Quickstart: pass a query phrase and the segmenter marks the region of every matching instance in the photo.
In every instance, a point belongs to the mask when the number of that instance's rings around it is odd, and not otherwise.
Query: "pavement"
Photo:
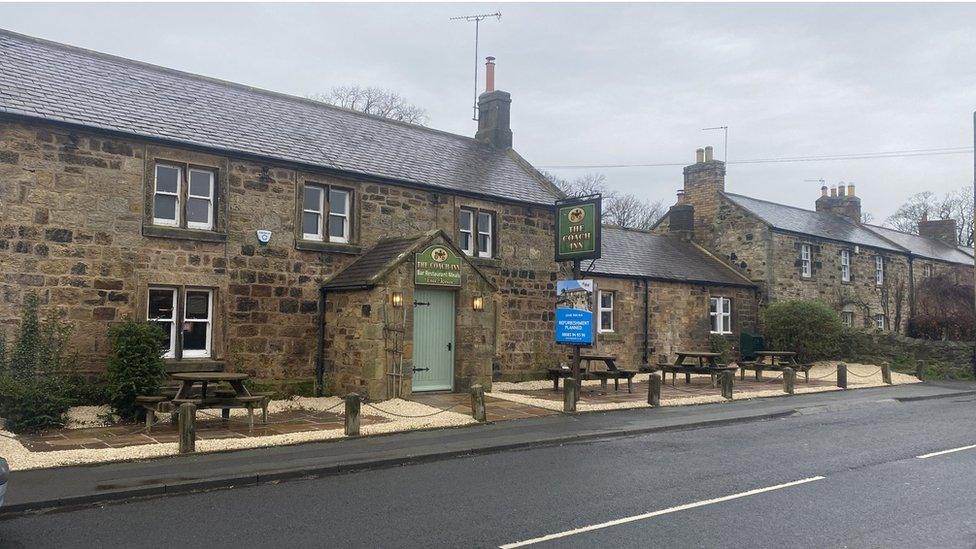
[[[731,426],[766,420],[859,409],[879,402],[908,404],[976,395],[976,385],[961,383],[926,383],[879,388],[801,395],[687,407],[671,407],[543,417],[463,428],[423,431],[348,440],[210,454],[191,455],[143,461],[11,472],[6,506],[0,509],[0,516],[9,517],[42,510],[75,508],[98,503],[234,487],[260,486],[289,479],[311,478],[405,465],[448,460],[462,456],[495,454],[511,450],[549,447],[600,440],[698,428],[716,428],[719,437]],[[734,438],[718,438],[732,451],[740,444]],[[607,469],[609,479],[618,469]]]

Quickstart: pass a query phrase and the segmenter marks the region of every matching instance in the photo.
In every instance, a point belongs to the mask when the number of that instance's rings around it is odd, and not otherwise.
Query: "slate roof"
[[[681,282],[742,286],[755,286],[752,282],[707,253],[695,244],[676,237],[608,226],[603,226],[602,231],[602,257],[595,261],[592,268],[588,268],[588,263],[583,261],[583,267],[593,274],[630,277]]]
[[[757,216],[774,228],[796,233],[810,235],[833,240],[893,251],[905,251],[898,246],[886,240],[863,226],[838,215],[810,210],[784,205],[726,192],[725,194],[731,201]]]
[[[328,281],[323,287],[330,290],[362,288],[374,286],[390,268],[408,255],[416,247],[419,237],[400,238],[385,240],[379,242]]]
[[[513,151],[498,150],[475,139],[334,107],[308,100],[200,76],[21,35],[0,29],[0,112],[120,132],[127,134],[270,158],[418,184],[529,203],[552,204],[558,193]]]
[[[872,225],[865,225],[866,227],[900,246],[916,256],[955,263],[973,264],[973,257],[969,255],[960,247],[948,245],[938,240],[907,233],[884,227]]]
[[[455,246],[444,231],[436,229],[418,235],[385,239],[379,242],[326,282],[323,286],[326,290],[336,291],[366,289],[376,285],[394,268],[413,254],[420,251],[436,239],[446,247],[450,247],[470,266],[473,271],[483,278],[491,287],[495,287],[494,283]]]

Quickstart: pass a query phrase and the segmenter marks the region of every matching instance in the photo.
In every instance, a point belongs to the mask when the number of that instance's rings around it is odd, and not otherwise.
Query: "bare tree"
[[[397,93],[387,89],[376,87],[365,87],[357,85],[335,86],[328,93],[311,95],[307,98],[333,105],[384,117],[399,121],[422,125],[426,125],[428,118],[427,111],[410,103]]]
[[[626,228],[645,230],[650,229],[653,225],[665,212],[665,207],[661,201],[651,201],[640,198],[632,194],[620,194],[609,189],[605,175],[600,173],[587,173],[571,181],[562,179],[549,172],[542,172],[542,175],[569,196],[586,196],[594,194],[601,194],[603,201],[603,221],[608,224]]]
[[[866,224],[871,223],[874,219],[874,215],[869,212],[862,212],[860,222]]]
[[[901,231],[918,234],[918,223],[925,217],[932,219],[955,219],[957,227],[957,242],[963,245],[972,246],[974,241],[973,234],[974,221],[973,208],[973,189],[968,185],[959,190],[948,192],[941,198],[931,192],[927,191],[913,195],[889,217],[885,220],[885,225]]]
[[[649,230],[664,213],[665,209],[661,201],[650,201],[641,199],[631,194],[617,196],[604,207],[604,218],[607,223],[626,228],[631,228],[643,230]]]

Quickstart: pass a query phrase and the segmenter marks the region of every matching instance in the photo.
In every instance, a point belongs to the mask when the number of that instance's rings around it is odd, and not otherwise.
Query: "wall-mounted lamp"
[[[391,303],[394,308],[401,308],[403,305],[403,292],[393,292],[391,295]]]
[[[483,295],[476,295],[473,299],[472,306],[473,310],[478,311],[484,311],[485,306],[484,299]]]

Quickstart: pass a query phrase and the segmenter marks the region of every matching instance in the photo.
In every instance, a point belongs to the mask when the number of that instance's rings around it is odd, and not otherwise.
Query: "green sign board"
[[[556,261],[591,259],[599,258],[601,250],[601,196],[572,199],[556,203],[556,216],[557,224],[555,248],[555,257]]]
[[[419,253],[415,254],[415,284],[443,286],[461,286],[461,269],[462,259],[450,247],[442,245],[432,245]]]

